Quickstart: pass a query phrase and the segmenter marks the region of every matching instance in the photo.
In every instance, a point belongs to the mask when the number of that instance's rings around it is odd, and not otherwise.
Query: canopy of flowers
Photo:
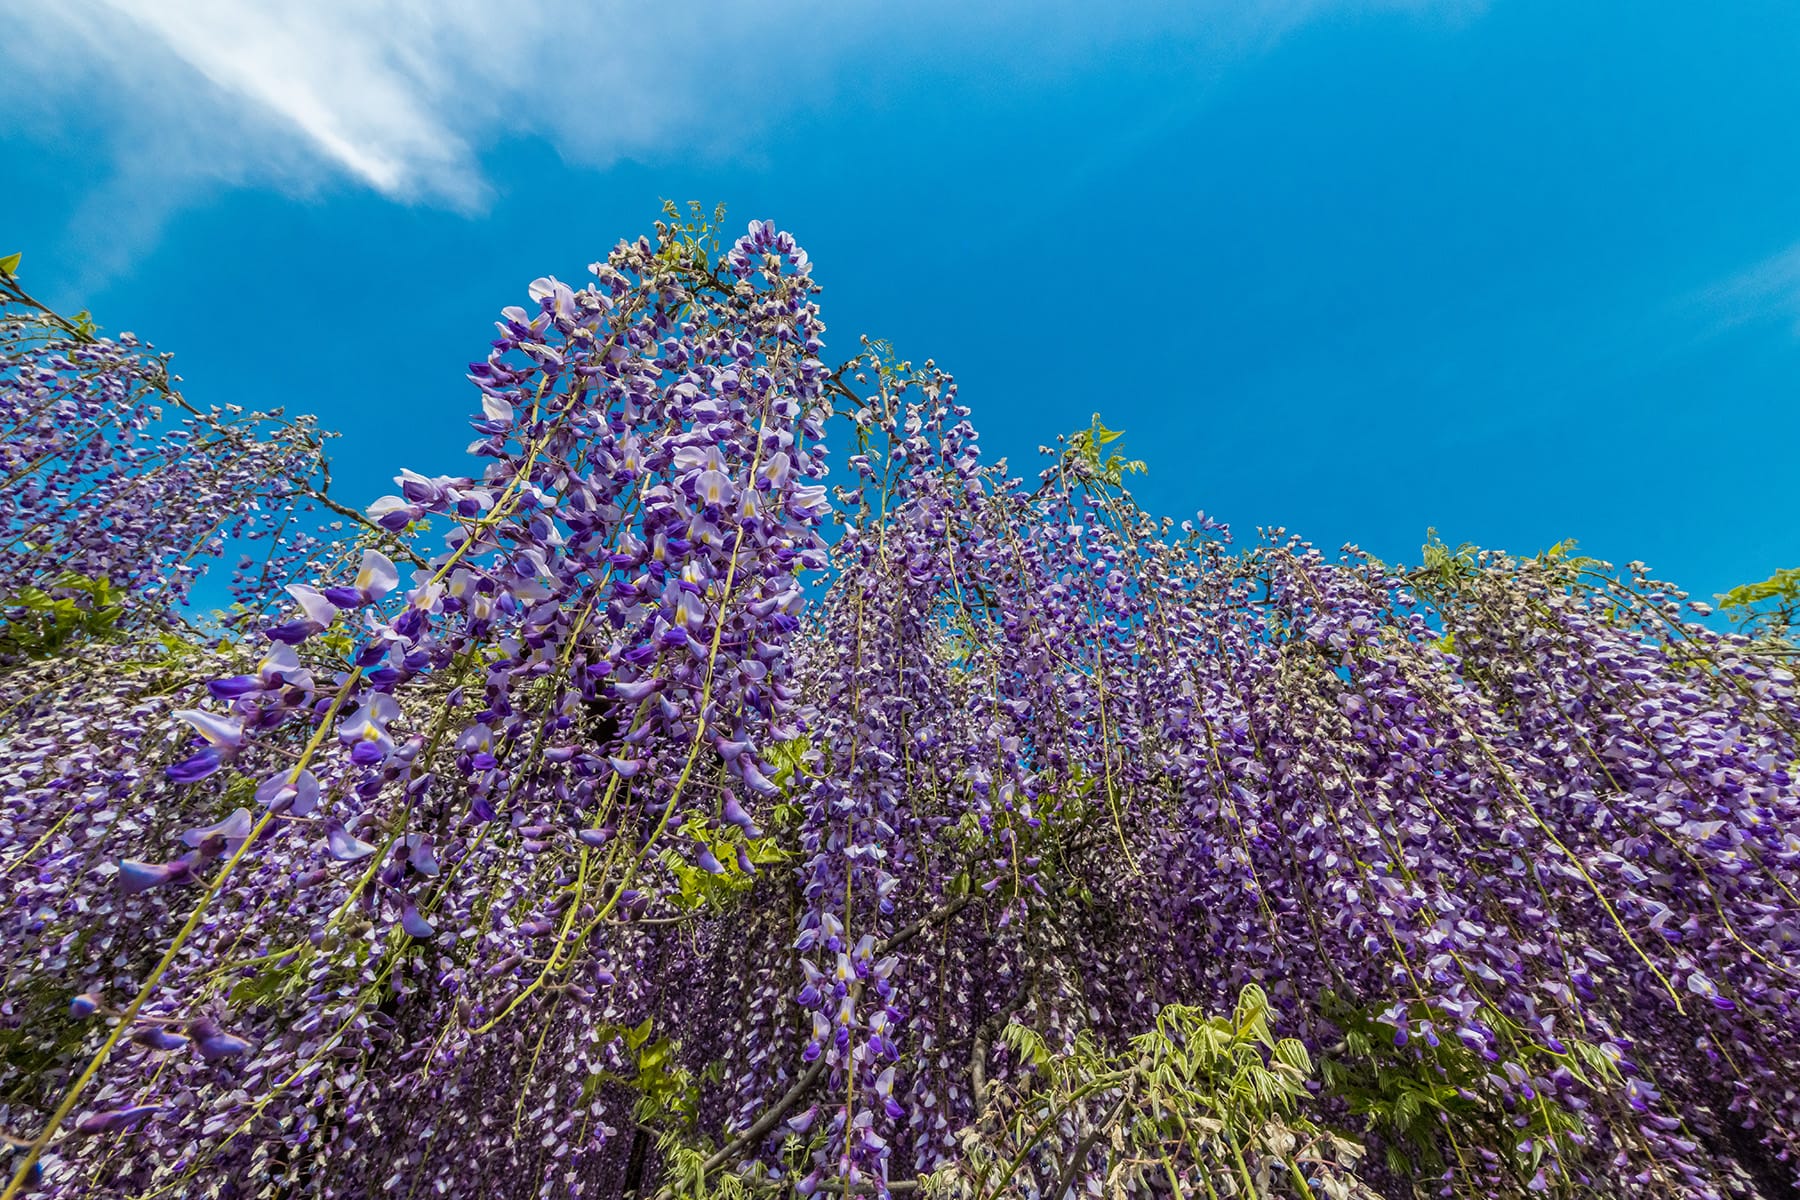
[[[712,222],[671,212],[655,238],[619,243],[582,284],[534,280],[468,374],[479,398],[465,475],[397,464],[396,492],[357,514],[331,500],[321,438],[308,420],[187,407],[164,358],[37,309],[6,270],[0,335],[0,1105],[4,1197],[830,1196],[1583,1196],[1780,1197],[1800,1183],[1800,706],[1788,640],[1717,632],[1681,591],[1560,549],[1529,560],[1432,544],[1414,569],[1267,530],[1242,541],[1207,517],[1176,523],[1140,510],[1103,424],[1061,440],[1027,478],[986,459],[951,375],[873,344],[832,360],[807,253],[767,222],[725,245]],[[200,625],[184,604],[201,568],[234,553],[233,613]]]

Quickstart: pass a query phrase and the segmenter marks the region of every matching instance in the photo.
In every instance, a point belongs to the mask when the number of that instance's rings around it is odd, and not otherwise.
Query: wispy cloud
[[[612,0],[61,0],[56,5],[11,5],[22,26],[8,38],[9,66],[34,102],[12,103],[0,119],[30,136],[56,137],[71,108],[84,116],[88,137],[100,130],[111,178],[87,197],[81,217],[104,220],[116,254],[150,232],[169,212],[222,186],[260,186],[301,194],[348,179],[396,200],[477,212],[494,192],[480,165],[482,153],[510,137],[543,137],[569,162],[600,168],[624,158],[660,161],[752,153],[759,131],[793,113],[831,103],[858,87],[858,68],[876,58],[891,68],[961,61],[1008,79],[1076,72],[1126,43],[1176,39],[1214,63],[1262,49],[1322,10],[1385,8],[1460,13],[1480,6],[1469,0],[1202,0],[1198,3],[1070,0],[912,0],[908,4],[830,0],[700,0],[672,5]]]
[[[1800,336],[1800,243],[1795,243],[1702,290],[1694,298],[1694,304],[1708,314],[1713,324],[1710,332],[1717,333],[1746,324],[1769,321],[1786,321],[1796,336]]]
[[[786,4],[779,18],[760,17],[750,4],[652,6],[614,1],[537,4],[450,0],[69,0],[39,9],[29,22],[20,64],[42,92],[67,103],[103,110],[115,133],[109,151],[125,172],[260,182],[295,191],[343,175],[394,199],[478,210],[491,193],[477,160],[482,149],[507,136],[543,135],[572,160],[598,165],[706,137],[705,111],[720,102],[728,119],[760,75],[779,99],[782,73],[800,86],[804,64],[847,30],[835,4]]]

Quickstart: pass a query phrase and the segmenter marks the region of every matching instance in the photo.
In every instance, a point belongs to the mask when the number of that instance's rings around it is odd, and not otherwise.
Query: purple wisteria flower
[[[1800,1049],[1800,695],[1790,650],[1715,631],[1642,567],[1431,548],[1413,569],[1268,530],[1243,545],[1211,518],[1165,522],[1135,505],[1101,424],[1057,444],[1032,480],[987,459],[953,377],[875,345],[830,366],[810,260],[790,235],[761,220],[713,254],[710,228],[675,223],[612,250],[581,284],[532,280],[470,369],[472,445],[465,475],[400,470],[396,488],[330,537],[298,533],[316,430],[153,417],[138,396],[167,375],[134,344],[13,338],[0,383],[8,529],[52,528],[75,569],[130,593],[118,628],[64,653],[0,659],[12,705],[1,747],[0,1114],[19,1177],[47,1195],[674,1195],[678,1170],[754,1194],[955,1194],[999,1197],[1116,1195],[1774,1197],[1797,1181]],[[273,540],[243,609],[200,638],[178,617],[189,562],[237,525]],[[53,554],[0,550],[0,600],[52,582]],[[1270,1125],[1244,1116],[1273,1080],[1295,1090]],[[1168,1066],[1217,1042],[1242,1046],[1203,1071]]]

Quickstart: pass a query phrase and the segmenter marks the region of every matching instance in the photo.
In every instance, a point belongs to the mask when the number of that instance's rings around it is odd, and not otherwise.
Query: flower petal
[[[333,858],[343,862],[356,861],[375,853],[376,847],[357,838],[343,829],[339,824],[333,822],[327,826],[327,840],[329,852]]]
[[[373,549],[366,549],[363,553],[360,567],[354,585],[361,593],[371,600],[380,600],[399,584],[399,573],[394,563],[385,555]]]
[[[287,586],[285,590],[297,601],[306,619],[321,628],[329,626],[335,620],[337,609],[320,590],[306,585],[295,584]]]
[[[428,941],[436,937],[435,927],[420,914],[412,901],[407,901],[403,908],[401,919],[402,929],[410,936],[416,939]]]
[[[235,749],[242,745],[244,737],[242,719],[220,715],[202,710],[184,709],[175,711],[174,715],[188,724],[210,744],[224,749]]]

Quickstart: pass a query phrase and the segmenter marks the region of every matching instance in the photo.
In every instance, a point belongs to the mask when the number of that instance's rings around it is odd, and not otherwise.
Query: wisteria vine
[[[1102,424],[1061,440],[1030,479],[986,459],[952,376],[871,342],[832,367],[810,261],[791,236],[762,221],[728,245],[706,214],[670,212],[654,238],[620,243],[579,286],[538,278],[468,374],[479,397],[469,475],[402,474],[364,514],[330,499],[320,434],[307,419],[193,410],[162,357],[41,309],[7,272],[0,358],[0,706],[0,1124],[10,1150],[1,1197],[725,1196],[1513,1196],[1778,1197],[1799,1184],[1800,698],[1785,637],[1722,634],[1674,587],[1558,549],[1530,559],[1431,544],[1415,569],[1265,531],[1246,546],[1206,516],[1177,524],[1139,509]],[[240,548],[229,614],[198,623],[187,602],[208,559]]]

